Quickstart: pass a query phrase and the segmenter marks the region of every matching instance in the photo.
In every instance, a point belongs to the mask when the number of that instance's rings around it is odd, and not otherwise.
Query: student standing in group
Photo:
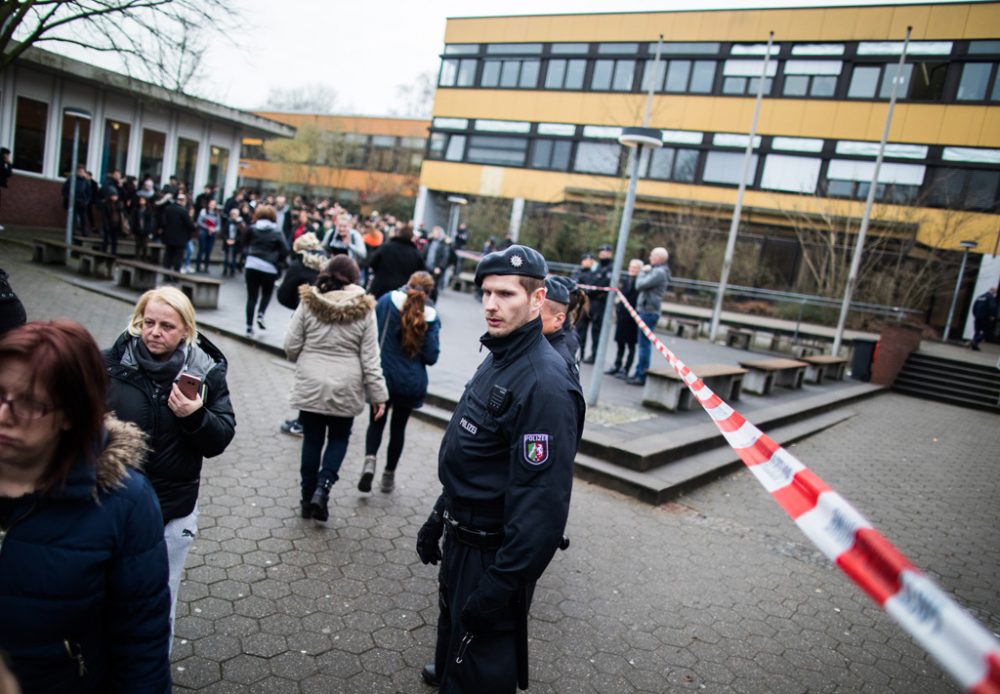
[[[619,302],[616,306],[616,323],[614,335],[617,349],[614,365],[604,373],[623,379],[627,378],[635,357],[636,347],[638,336],[638,327],[623,303]],[[635,307],[638,291],[636,287],[636,279],[643,265],[641,259],[632,259],[629,263],[627,273],[619,282],[619,289],[623,297],[631,306]]]
[[[429,297],[435,286],[434,280],[429,273],[421,271],[412,274],[406,286],[382,296],[376,306],[382,369],[389,392],[388,408],[391,414],[390,433],[386,464],[381,479],[380,489],[384,493],[392,492],[395,485],[395,472],[403,450],[407,422],[413,410],[421,407],[427,392],[428,383],[427,368],[437,362],[439,354],[440,319]],[[363,492],[370,492],[376,469],[376,457],[381,444],[388,416],[375,418],[373,409],[366,436],[366,454],[358,489]]]
[[[148,256],[148,244],[155,231],[155,219],[149,197],[137,194],[134,198],[131,216],[131,231],[133,235],[135,244],[136,260],[146,261]]]
[[[213,196],[204,200],[205,206],[199,209],[196,224],[198,231],[198,251],[196,261],[196,271],[208,273],[211,255],[214,245],[216,235],[221,227],[221,221],[216,200]]]

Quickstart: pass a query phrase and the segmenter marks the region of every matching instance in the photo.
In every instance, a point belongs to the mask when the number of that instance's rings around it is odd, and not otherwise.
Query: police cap
[[[567,291],[567,295],[577,292],[577,284],[571,277],[563,275],[553,275],[546,279],[548,280],[552,280],[563,285]]]
[[[601,244],[598,249],[600,251],[606,251],[610,252],[613,250],[611,245],[606,243],[605,244]]]
[[[543,256],[537,251],[529,247],[520,245],[512,245],[506,249],[487,254],[480,261],[476,269],[475,280],[476,286],[481,286],[485,275],[517,275],[531,277],[544,280],[548,272],[547,264]]]
[[[545,282],[546,294],[546,299],[560,304],[569,305],[569,291],[566,285],[556,277],[551,276],[546,278]]]

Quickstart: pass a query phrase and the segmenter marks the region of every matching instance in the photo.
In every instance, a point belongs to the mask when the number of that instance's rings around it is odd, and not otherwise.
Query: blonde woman
[[[195,311],[188,297],[176,287],[162,286],[148,291],[141,296],[134,309],[127,328],[103,355],[110,382],[108,404],[119,419],[134,423],[146,434],[150,448],[144,470],[158,497],[163,517],[170,569],[171,619],[172,626],[184,562],[197,533],[197,503],[203,458],[220,455],[234,437],[236,423],[226,380],[227,362],[221,351],[197,330]]]

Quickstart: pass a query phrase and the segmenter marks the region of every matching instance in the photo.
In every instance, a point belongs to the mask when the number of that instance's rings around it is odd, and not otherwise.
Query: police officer
[[[427,684],[440,684],[442,693],[506,694],[527,686],[527,614],[535,584],[561,543],[569,508],[574,461],[583,427],[585,407],[580,387],[569,374],[565,361],[543,337],[540,314],[545,298],[546,261],[537,251],[519,244],[487,255],[478,264],[474,282],[481,287],[487,331],[480,341],[490,352],[467,385],[445,432],[439,454],[439,478],[444,488],[430,516],[417,535],[417,551],[424,564],[442,562],[439,574],[439,620],[434,664],[425,667],[422,674]],[[443,557],[438,542],[445,533]]]
[[[583,359],[583,363],[594,363],[599,342],[603,321],[606,303],[610,292],[602,290],[590,290],[587,292],[590,306],[589,310],[591,334],[591,355]],[[611,246],[607,244],[603,244],[599,247],[597,264],[592,267],[590,278],[590,284],[599,287],[611,287],[611,281],[613,253]],[[581,342],[586,343],[585,336]]]
[[[543,335],[548,341],[565,360],[574,378],[579,381],[579,369],[576,358],[579,343],[575,331],[567,321],[567,315],[570,296],[567,285],[557,277],[549,277],[545,279],[546,297],[541,313]]]
[[[572,273],[572,278],[577,284],[590,285],[594,284],[594,274],[596,261],[592,253],[586,252],[581,255],[580,266]],[[592,310],[590,306],[581,314],[575,324],[577,332],[581,358],[585,357],[587,338],[591,324]]]

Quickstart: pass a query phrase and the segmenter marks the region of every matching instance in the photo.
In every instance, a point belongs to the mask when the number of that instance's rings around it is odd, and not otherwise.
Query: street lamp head
[[[967,240],[959,241],[959,245],[964,249],[968,250],[977,247],[978,243],[975,241]]]
[[[659,148],[663,146],[662,137],[662,133],[659,129],[636,127],[627,127],[623,129],[619,139],[620,144],[631,147],[644,146]]]
[[[465,197],[454,195],[448,196],[447,201],[450,203],[460,205],[464,205],[468,204],[468,200]]]
[[[74,107],[64,107],[63,112],[64,116],[90,120],[92,116],[90,112],[80,108]]]

